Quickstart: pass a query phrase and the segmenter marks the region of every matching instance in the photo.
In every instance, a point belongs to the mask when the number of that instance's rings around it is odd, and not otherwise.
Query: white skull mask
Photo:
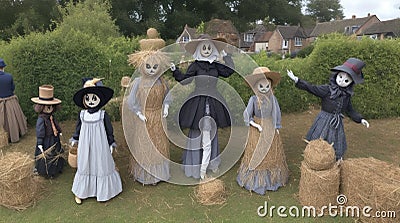
[[[266,79],[262,79],[258,81],[256,85],[257,87],[258,92],[264,94],[268,93],[269,92],[271,88],[271,84],[270,80]]]
[[[43,112],[49,114],[51,114],[53,111],[54,110],[53,105],[45,105],[44,109],[43,107]]]
[[[336,82],[338,86],[342,87],[346,87],[350,85],[353,81],[351,77],[348,73],[344,72],[339,72],[336,77]]]
[[[145,66],[145,69],[146,75],[152,76],[158,73],[159,71],[159,67],[160,67],[158,63],[152,63],[151,61],[147,61],[144,66]]]
[[[212,45],[211,45],[212,43],[208,41],[205,41],[199,44],[201,44],[200,52],[202,56],[207,58],[208,57],[212,55],[213,49]]]
[[[95,94],[93,93],[89,93],[84,96],[84,103],[87,107],[92,108],[94,108],[98,106],[100,102],[100,98]]]

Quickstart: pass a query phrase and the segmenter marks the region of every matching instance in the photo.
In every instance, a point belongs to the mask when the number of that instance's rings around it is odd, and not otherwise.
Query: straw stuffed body
[[[107,201],[122,192],[122,185],[120,176],[116,168],[112,155],[113,149],[117,146],[114,139],[112,123],[109,116],[105,111],[101,109],[112,98],[114,91],[103,85],[100,79],[83,78],[84,84],[83,88],[77,91],[73,98],[74,103],[83,109],[79,114],[79,118],[77,122],[75,132],[70,140],[72,146],[78,142],[77,163],[77,171],[75,175],[72,187],[72,191],[75,196],[75,200],[77,204],[81,204],[81,199],[85,199],[89,197],[96,197],[97,201]]]
[[[249,135],[240,167],[238,172],[237,183],[248,190],[253,191],[259,194],[264,195],[268,190],[275,191],[280,187],[285,185],[288,179],[288,169],[279,131],[281,127],[281,111],[277,100],[273,93],[273,87],[277,86],[281,78],[280,74],[276,72],[272,72],[266,67],[259,67],[254,70],[252,74],[245,77],[246,80],[255,93],[255,95],[251,96],[243,115],[245,123],[250,126]]]
[[[36,125],[36,140],[37,138],[35,153],[35,170],[38,174],[47,178],[53,178],[62,172],[65,162],[64,158],[61,156],[64,151],[61,145],[60,138],[62,131],[54,115],[54,113],[60,109],[61,100],[54,97],[54,87],[51,85],[43,85],[39,87],[39,97],[30,98],[35,103],[34,110],[39,113]]]
[[[8,133],[8,137],[11,142],[18,142],[21,136],[25,135],[28,129],[27,125],[27,121],[25,116],[19,104],[18,97],[14,94],[15,86],[13,78],[11,74],[5,72],[5,67],[7,66],[3,59],[0,59],[0,128],[2,128]]]
[[[234,66],[232,58],[223,49],[228,45],[224,42],[211,39],[208,35],[202,34],[198,39],[188,42],[185,46],[186,52],[192,54],[195,61],[191,63],[185,74],[172,63],[170,67],[173,72],[173,77],[183,85],[191,83],[194,79],[195,89],[188,97],[186,101],[182,106],[179,112],[179,123],[181,128],[190,128],[186,148],[183,154],[183,160],[185,175],[189,177],[205,179],[207,168],[217,173],[221,161],[219,157],[218,137],[217,128],[227,127],[231,125],[231,121],[227,106],[223,96],[217,91],[217,82],[219,77],[230,77],[234,72]],[[217,61],[223,55],[224,64]]]
[[[304,90],[316,96],[321,98],[321,110],[307,134],[306,139],[310,141],[321,138],[332,144],[335,150],[336,160],[342,160],[347,147],[347,144],[345,135],[343,122],[344,114],[347,114],[351,119],[357,123],[360,123],[368,128],[369,124],[367,120],[364,119],[362,115],[355,111],[352,105],[351,98],[354,94],[353,88],[356,84],[360,84],[364,82],[364,76],[362,70],[365,65],[364,62],[356,58],[349,58],[344,64],[335,67],[331,69],[332,73],[328,84],[322,85],[313,85],[295,76],[291,70],[287,71],[288,76],[294,81],[297,88]]]
[[[131,168],[130,173],[133,178],[144,185],[155,185],[159,182],[168,180],[170,178],[169,165],[169,142],[162,126],[164,119],[168,116],[168,112],[171,99],[168,95],[169,89],[167,83],[162,76],[163,71],[168,68],[167,64],[168,58],[161,52],[158,49],[162,48],[165,44],[164,40],[160,39],[157,32],[153,27],[147,30],[148,38],[140,40],[140,51],[130,54],[128,60],[129,64],[135,66],[139,72],[139,76],[134,79],[127,101],[128,108],[132,113],[132,124],[134,127],[131,131],[133,135],[127,137],[132,155],[131,160]]]

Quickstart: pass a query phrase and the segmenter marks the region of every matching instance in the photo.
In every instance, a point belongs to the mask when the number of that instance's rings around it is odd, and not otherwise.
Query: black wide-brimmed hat
[[[348,73],[352,78],[355,84],[360,84],[364,82],[364,76],[362,70],[362,69],[366,64],[362,61],[356,58],[349,58],[343,65],[337,66],[331,69],[333,71],[342,71]]]
[[[100,98],[100,102],[98,106],[96,107],[102,107],[108,103],[108,102],[113,96],[114,91],[110,88],[107,87],[102,85],[101,79],[95,78],[82,78],[83,83],[84,81],[83,88],[77,91],[73,97],[73,100],[77,106],[78,106],[85,109],[87,108],[84,103],[84,97],[85,95],[90,93],[95,94]]]
[[[221,37],[216,38],[212,38],[207,34],[202,34],[196,39],[194,39],[185,44],[184,49],[185,47],[186,52],[191,53],[189,54],[194,54],[197,48],[198,44],[202,42],[203,41],[209,40],[210,41],[214,44],[218,51],[219,52],[224,49],[227,44],[228,46],[226,39]]]

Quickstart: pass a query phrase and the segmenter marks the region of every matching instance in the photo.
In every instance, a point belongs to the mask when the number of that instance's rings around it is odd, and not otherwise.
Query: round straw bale
[[[313,140],[309,142],[304,151],[304,160],[308,166],[310,168],[314,170],[326,170],[332,168],[332,167],[335,163],[335,152],[331,144],[330,144],[326,141],[322,139],[316,139],[318,140]]]
[[[149,28],[147,31],[147,37],[150,39],[155,39],[159,37],[159,33],[158,33],[157,29],[153,28]]]
[[[140,46],[140,50],[158,50],[164,47],[165,45],[165,41],[162,39],[143,39],[139,41]]]
[[[332,204],[336,204],[336,199],[339,193],[340,177],[340,169],[338,165],[334,165],[331,169],[319,171],[312,170],[307,164],[303,161],[301,165],[301,176],[299,184],[299,197],[301,205],[306,206],[314,206],[317,210],[323,206],[328,206],[330,202]]]
[[[195,186],[195,197],[197,198],[198,202],[204,205],[208,205],[221,204],[225,203],[226,199],[226,191],[225,186],[223,181],[215,178],[207,178],[206,177],[205,182],[200,183],[196,188]]]
[[[0,205],[4,206],[11,209],[20,210],[26,209],[30,206],[37,200],[41,193],[40,193],[43,188],[43,180],[38,176],[34,176],[33,172],[34,164],[34,160],[28,155],[23,153],[17,152],[11,152],[0,157]]]
[[[69,145],[69,149],[68,160],[69,165],[73,168],[77,168],[77,147],[73,147]]]

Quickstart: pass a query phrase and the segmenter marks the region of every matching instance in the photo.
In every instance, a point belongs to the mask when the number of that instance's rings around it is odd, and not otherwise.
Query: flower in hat
[[[112,89],[102,85],[101,79],[97,78],[90,79],[90,78],[85,81],[85,82],[82,89],[79,90],[74,94],[73,99],[76,105],[80,107],[85,109],[90,108],[100,108],[107,104],[108,102],[113,96],[114,91]]]

